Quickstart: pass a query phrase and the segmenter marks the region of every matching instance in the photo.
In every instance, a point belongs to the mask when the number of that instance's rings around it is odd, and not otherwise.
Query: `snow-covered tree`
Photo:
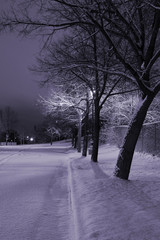
[[[10,29],[17,28],[20,33],[27,34],[32,32],[44,34],[47,41],[51,40],[54,35],[55,31],[66,28],[72,28],[76,26],[80,28],[87,26],[92,26],[95,30],[95,35],[101,33],[105,40],[106,45],[110,47],[115,57],[117,64],[114,64],[113,68],[109,68],[97,66],[97,68],[115,76],[119,76],[127,78],[132,82],[136,83],[142,94],[141,100],[139,103],[131,121],[122,147],[117,161],[115,175],[124,179],[128,179],[134,151],[136,143],[140,133],[141,128],[146,116],[149,107],[160,89],[160,84],[156,65],[160,56],[159,41],[160,15],[160,5],[159,0],[133,0],[129,1],[111,0],[105,1],[99,0],[95,1],[91,0],[83,0],[79,1],[71,0],[49,0],[44,2],[41,0],[28,1],[18,6],[19,11],[13,11],[10,15],[3,14],[0,23],[1,29],[9,27]],[[97,93],[97,85],[96,87],[96,95]]]
[[[64,119],[69,119],[67,120],[78,126],[78,145],[77,147],[79,152],[81,152],[81,139],[82,125],[82,121],[84,117],[88,111],[88,109],[86,109],[86,100],[84,92],[84,87],[80,88],[80,86],[79,85],[76,89],[76,86],[71,86],[73,87],[67,90],[60,89],[52,90],[47,98],[40,98],[40,102],[41,102],[47,114],[52,114],[57,111],[63,113]]]
[[[70,32],[70,36],[65,37],[65,38],[57,43],[52,44],[48,46],[46,55],[38,59],[39,66],[35,69],[39,72],[43,72],[45,74],[44,83],[50,82],[54,85],[64,85],[67,87],[68,84],[83,84],[86,86],[88,97],[86,97],[89,101],[89,106],[92,102],[92,110],[93,119],[92,117],[93,127],[93,143],[92,160],[96,162],[98,155],[99,138],[100,122],[100,113],[103,106],[106,101],[115,89],[122,79],[121,77],[115,77],[102,70],[106,68],[110,68],[114,66],[115,60],[112,51],[109,47],[104,44],[103,37],[101,34],[95,34],[94,28],[89,27],[82,30],[74,29],[74,33]]]

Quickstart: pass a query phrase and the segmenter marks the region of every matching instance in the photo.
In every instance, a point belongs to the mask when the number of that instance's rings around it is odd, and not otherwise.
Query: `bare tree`
[[[100,122],[100,113],[103,106],[106,101],[116,88],[122,79],[121,77],[113,76],[113,74],[109,74],[104,68],[111,69],[115,63],[114,56],[112,50],[104,43],[104,39],[102,35],[95,32],[95,29],[92,27],[86,28],[86,26],[84,30],[74,29],[74,34],[72,35],[70,30],[70,37],[66,37],[58,43],[51,44],[47,49],[47,54],[42,58],[38,59],[39,65],[36,69],[37,71],[45,73],[45,78],[44,83],[50,82],[54,85],[65,85],[66,87],[69,82],[73,84],[85,84],[87,90],[86,93],[86,98],[89,102],[88,105],[92,104],[92,111],[93,133],[92,135],[93,139],[92,160],[97,163],[98,155],[99,140]]]
[[[86,101],[84,94],[82,94],[82,88],[81,90],[79,85],[77,89],[73,85],[71,90],[64,91],[61,89],[52,90],[50,94],[46,99],[41,97],[40,101],[43,105],[45,107],[45,111],[48,113],[52,113],[56,111],[62,112],[67,114],[67,118],[74,123],[77,123],[78,127],[78,147],[77,145],[78,152],[81,152],[81,140],[82,124],[82,120],[88,110],[86,107],[85,101]],[[83,91],[84,93],[84,89],[83,87]]]
[[[107,45],[112,49],[116,57],[117,65],[110,69],[103,67],[97,66],[97,68],[106,73],[127,78],[132,82],[136,83],[142,94],[142,98],[131,121],[126,135],[117,161],[115,173],[116,176],[124,179],[128,179],[134,151],[136,143],[140,133],[141,128],[146,116],[149,107],[160,89],[160,83],[159,78],[155,72],[156,66],[160,55],[159,42],[160,14],[160,4],[158,0],[135,0],[127,1],[123,0],[119,1],[112,0],[104,1],[98,0],[94,1],[81,0],[83,1],[65,0],[47,0],[45,7],[43,1],[37,0],[27,2],[23,7],[23,11],[17,12],[13,11],[10,16],[3,15],[0,23],[2,29],[8,27],[11,29],[17,27],[18,31],[24,34],[27,34],[32,32],[39,33],[39,31],[43,32],[44,36],[48,36],[47,40],[51,40],[56,30],[77,26],[79,28],[86,26],[91,26],[95,28],[96,33],[101,33],[103,36]],[[36,17],[33,17],[33,12],[36,13]],[[97,85],[96,87],[96,95],[97,93]],[[95,105],[99,102],[97,101]]]
[[[138,138],[149,107],[160,89],[160,84],[159,79],[155,74],[155,69],[157,61],[160,55],[160,51],[158,42],[159,40],[160,16],[159,1],[154,0],[152,4],[150,1],[138,1],[102,1],[91,2],[89,6],[78,4],[77,5],[69,3],[65,1],[60,1],[60,3],[75,10],[75,14],[80,16],[79,12],[84,16],[80,19],[86,20],[86,23],[94,25],[96,29],[102,33],[107,42],[112,48],[120,65],[119,65],[111,70],[105,69],[109,74],[114,71],[114,75],[124,76],[137,84],[142,93],[142,99],[138,105],[130,124],[126,135],[117,161],[115,173],[116,176],[124,179],[128,179],[131,165],[136,143]]]

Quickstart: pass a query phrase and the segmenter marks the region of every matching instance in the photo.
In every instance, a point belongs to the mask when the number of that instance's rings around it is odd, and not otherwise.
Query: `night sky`
[[[0,103],[4,105],[5,104],[14,104],[20,101],[26,101],[30,102],[36,99],[38,94],[42,93],[45,90],[40,89],[38,81],[38,76],[29,71],[28,67],[35,63],[35,57],[39,50],[39,45],[38,40],[28,39],[19,39],[13,34],[1,34],[0,37],[0,95]]]
[[[7,33],[0,33],[0,107],[1,109],[6,106],[12,106],[15,110],[23,112],[21,114],[25,115],[25,112],[29,113],[29,109],[31,109],[31,119],[28,120],[28,125],[37,121],[38,121],[39,117],[33,116],[33,109],[35,109],[36,101],[39,95],[45,95],[48,89],[40,88],[38,81],[40,76],[32,73],[28,68],[32,66],[32,65],[36,63],[35,59],[38,54],[40,50],[40,43],[38,38],[25,38],[19,37],[14,33]],[[4,9],[8,6],[9,0],[7,1],[1,0],[0,11],[2,8]]]

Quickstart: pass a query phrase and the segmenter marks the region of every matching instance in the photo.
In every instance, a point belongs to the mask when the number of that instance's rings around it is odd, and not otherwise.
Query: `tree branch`
[[[101,109],[104,103],[105,103],[109,96],[111,96],[111,94],[114,89],[119,82],[120,82],[121,78],[121,76],[114,84],[106,96],[103,100],[100,105],[100,107]]]
[[[124,94],[137,91],[140,89],[131,89],[133,90],[124,91],[120,92],[112,93],[109,95],[112,96],[122,94]]]
[[[147,66],[150,60],[153,56],[154,51],[155,47],[155,45],[157,38],[160,26],[160,12],[158,11],[156,11],[154,17],[154,24],[152,33],[149,45],[146,53],[145,60],[145,67]]]
[[[157,51],[151,59],[146,68],[144,74],[148,74],[152,67],[156,61],[160,56],[160,49],[158,50]]]
[[[146,4],[157,10],[160,10],[160,6],[155,6],[155,5],[150,3],[146,1],[144,1]]]

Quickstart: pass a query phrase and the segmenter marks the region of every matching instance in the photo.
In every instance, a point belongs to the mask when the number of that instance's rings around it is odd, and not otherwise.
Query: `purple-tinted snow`
[[[0,147],[0,235],[0,239],[5,240],[9,240],[14,239],[19,240],[26,239],[35,240],[40,239],[53,240],[95,240],[156,240],[160,239],[160,210],[159,206],[160,202],[160,191],[159,187],[160,183],[159,173],[160,167],[160,159],[146,154],[135,153],[134,157],[129,181],[123,180],[113,177],[113,173],[118,153],[118,148],[107,145],[100,147],[99,158],[99,164],[92,163],[89,155],[86,159],[74,150],[66,151],[71,144],[64,142],[54,143],[53,146],[46,145],[16,146]]]

